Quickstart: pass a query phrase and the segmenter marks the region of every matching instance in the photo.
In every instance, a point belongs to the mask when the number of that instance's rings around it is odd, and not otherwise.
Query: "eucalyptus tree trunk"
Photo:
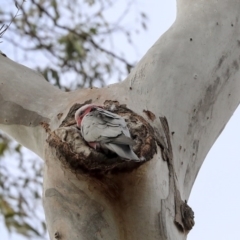
[[[138,64],[125,81],[100,89],[82,89],[67,93],[53,87],[35,72],[0,55],[0,128],[19,142],[36,153],[45,161],[44,170],[43,202],[50,239],[93,240],[97,239],[112,240],[179,240],[186,239],[187,234],[194,224],[194,213],[187,203],[194,181],[206,155],[240,102],[239,66],[240,62],[240,0],[205,0],[201,1],[177,0],[177,19],[170,29],[159,39]],[[123,116],[126,120],[136,144],[134,150],[141,160],[138,164],[118,158],[110,158],[89,148],[82,139],[74,121],[74,113],[80,106],[90,102],[95,103]]]

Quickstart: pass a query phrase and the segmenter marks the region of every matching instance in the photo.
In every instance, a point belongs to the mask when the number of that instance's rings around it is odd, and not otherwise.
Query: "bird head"
[[[91,112],[91,111],[94,107],[98,107],[97,105],[91,104],[87,104],[78,109],[75,113],[75,119],[77,123],[77,126],[80,127],[81,127],[81,123],[84,116],[90,112]]]

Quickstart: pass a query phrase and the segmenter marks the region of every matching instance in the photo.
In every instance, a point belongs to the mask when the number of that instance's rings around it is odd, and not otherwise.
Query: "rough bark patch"
[[[195,223],[194,218],[194,213],[190,206],[188,205],[186,201],[185,202],[181,200],[180,194],[178,190],[176,190],[175,199],[175,220],[174,218],[175,223],[179,229],[180,231],[188,233],[191,230]]]
[[[154,121],[156,118],[155,114],[148,110],[143,110],[143,111],[147,116],[149,120]]]
[[[89,147],[82,138],[80,132],[76,126],[74,116],[77,109],[83,105],[89,103],[89,100],[83,104],[76,104],[70,109],[69,113],[60,126],[60,128],[49,134],[48,140],[47,141],[51,147],[56,149],[58,157],[65,167],[69,168],[76,173],[88,173],[96,175],[101,174],[123,172],[130,171],[138,167],[145,162],[151,159],[156,152],[156,147],[154,133],[153,129],[144,118],[138,115],[123,105],[121,105],[115,101],[106,101],[103,107],[107,110],[118,114],[124,118],[130,131],[130,133],[136,144],[132,147],[134,151],[142,161],[137,162],[121,158],[113,154],[107,155],[97,151]]]

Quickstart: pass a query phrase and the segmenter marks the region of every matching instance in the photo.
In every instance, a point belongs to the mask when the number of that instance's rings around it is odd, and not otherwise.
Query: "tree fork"
[[[47,83],[39,74],[10,60],[0,54],[0,129],[12,136],[20,143],[32,150],[45,160],[44,173],[43,200],[49,234],[51,239],[66,239],[143,240],[185,240],[188,232],[193,224],[193,212],[186,203],[197,175],[206,155],[237,107],[240,101],[240,83],[239,79],[240,53],[240,30],[239,22],[240,4],[239,0],[219,1],[210,0],[200,1],[178,0],[177,20],[171,27],[154,45],[132,71],[125,81],[100,89],[83,89],[72,92],[63,92]],[[147,161],[128,172],[108,173],[108,169],[104,169],[103,173],[93,177],[88,174],[77,174],[65,166],[56,147],[67,138],[63,129],[71,131],[73,127],[66,117],[75,103],[82,104],[89,100],[101,106],[108,100],[117,101],[120,105],[124,105],[151,126],[157,144],[149,158],[139,152],[139,156],[145,157]],[[69,124],[59,127],[65,122]]]

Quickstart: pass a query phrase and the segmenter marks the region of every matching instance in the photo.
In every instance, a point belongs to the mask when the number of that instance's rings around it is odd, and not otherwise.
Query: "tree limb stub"
[[[69,168],[76,173],[89,173],[92,175],[105,174],[110,172],[113,173],[130,171],[140,166],[145,162],[150,160],[156,152],[156,147],[153,128],[148,124],[146,120],[129,109],[125,105],[121,105],[116,101],[105,101],[104,106],[105,109],[114,113],[118,114],[124,118],[130,131],[130,133],[136,144],[133,147],[134,152],[138,155],[141,160],[140,162],[134,162],[130,160],[126,160],[116,156],[108,156],[89,147],[82,138],[79,130],[76,126],[74,115],[77,109],[86,104],[92,102],[89,100],[82,104],[76,104],[72,106],[66,118],[62,122],[59,128],[50,134],[47,141],[50,146],[56,148],[58,157],[65,167]]]

